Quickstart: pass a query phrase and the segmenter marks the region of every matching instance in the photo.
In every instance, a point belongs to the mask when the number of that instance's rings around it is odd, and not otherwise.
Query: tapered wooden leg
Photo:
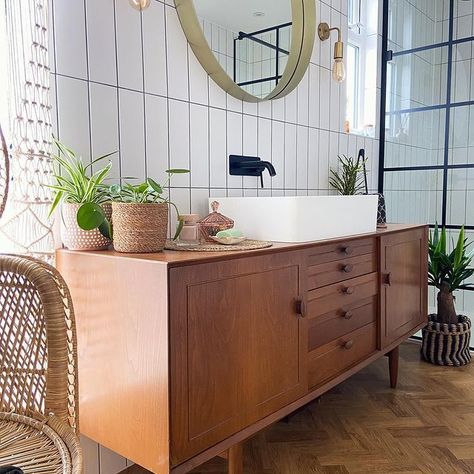
[[[228,474],[243,474],[243,444],[239,443],[229,448],[227,457],[228,463]]]
[[[390,384],[391,388],[396,388],[397,384],[398,377],[399,357],[399,346],[398,346],[388,353],[389,362]]]

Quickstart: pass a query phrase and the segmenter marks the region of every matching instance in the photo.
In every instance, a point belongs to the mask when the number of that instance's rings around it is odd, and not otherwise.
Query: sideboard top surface
[[[386,228],[380,229],[373,233],[363,234],[332,239],[300,243],[286,243],[274,242],[273,246],[268,248],[258,250],[236,251],[210,252],[171,251],[167,250],[158,253],[136,254],[132,254],[120,253],[113,250],[95,251],[74,251],[66,249],[58,249],[57,252],[67,254],[85,254],[99,258],[121,258],[139,260],[152,261],[170,267],[174,267],[186,265],[216,261],[229,260],[235,258],[258,255],[266,255],[274,253],[295,250],[301,250],[318,245],[322,245],[330,243],[342,242],[353,239],[374,237],[427,226],[422,224],[388,224]]]

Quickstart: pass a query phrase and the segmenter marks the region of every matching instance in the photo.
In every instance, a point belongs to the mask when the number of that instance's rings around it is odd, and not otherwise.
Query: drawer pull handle
[[[353,312],[351,311],[347,311],[343,314],[343,318],[347,320],[350,320],[353,316]]]
[[[388,286],[391,286],[392,284],[392,276],[391,272],[388,273],[384,275],[385,280],[384,284]]]
[[[347,295],[352,295],[354,292],[354,287],[344,287],[342,290],[343,293]]]
[[[350,350],[353,346],[353,340],[349,340],[345,342],[343,342],[342,347],[347,350]]]
[[[296,313],[303,318],[305,318],[307,315],[307,306],[304,297],[298,297],[296,300]]]
[[[341,252],[345,254],[345,255],[349,255],[352,254],[353,250],[350,246],[343,246],[341,247],[340,248]]]
[[[351,273],[353,270],[353,265],[351,264],[342,264],[341,267],[341,271],[345,273]]]

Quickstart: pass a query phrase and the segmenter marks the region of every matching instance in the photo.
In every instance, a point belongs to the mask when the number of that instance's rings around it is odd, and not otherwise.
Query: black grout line
[[[117,23],[116,0],[113,0],[113,8],[114,30],[114,37],[115,59],[116,86],[117,113],[117,127],[118,149],[119,178],[121,179],[123,175],[122,170],[122,162],[121,139],[121,130],[120,107],[120,98],[119,77],[118,58]]]
[[[146,106],[145,68],[144,45],[144,39],[143,16],[143,11],[139,11],[140,19],[140,33],[141,55],[142,89],[143,118],[144,149],[144,173],[145,181],[148,177],[148,150],[147,129]]]
[[[84,0],[84,34],[86,58],[86,66],[87,88],[87,110],[89,115],[88,119],[89,141],[89,161],[92,161],[92,127],[91,94],[90,72],[89,55],[89,43],[87,23],[87,4],[86,0]],[[91,169],[91,174],[95,171]]]

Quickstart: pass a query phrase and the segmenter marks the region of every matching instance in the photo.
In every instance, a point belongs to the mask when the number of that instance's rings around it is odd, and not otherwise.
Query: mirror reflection
[[[292,21],[291,0],[218,0],[195,0],[194,5],[202,30],[210,48],[221,66],[232,80],[250,94],[260,98],[264,98],[273,91],[283,74],[290,54]]]

